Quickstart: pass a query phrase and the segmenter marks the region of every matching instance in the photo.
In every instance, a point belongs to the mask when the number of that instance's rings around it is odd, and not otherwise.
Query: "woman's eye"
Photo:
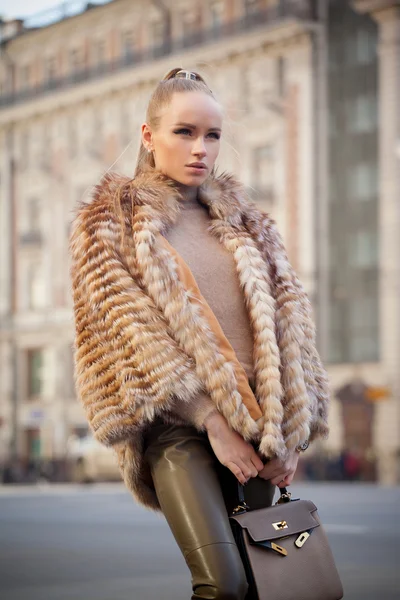
[[[178,135],[182,134],[185,135],[191,135],[192,133],[193,132],[189,129],[185,128],[180,128],[182,129],[175,130],[174,133]],[[220,134],[216,132],[210,132],[207,137],[211,137],[217,140],[221,139],[220,138]]]
[[[182,134],[186,135],[187,134],[191,134],[191,132],[190,130],[186,128],[182,128],[182,129],[177,130],[173,133],[178,134]]]

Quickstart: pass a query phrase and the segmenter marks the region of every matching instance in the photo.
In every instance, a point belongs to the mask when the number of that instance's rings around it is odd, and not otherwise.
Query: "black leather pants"
[[[228,515],[238,503],[236,478],[217,459],[208,441],[207,435],[196,431],[194,427],[167,425],[158,419],[153,425],[145,438],[145,458],[149,463],[156,492],[163,512],[191,572],[193,594],[191,599],[228,600],[245,600],[248,586],[242,562],[230,526]],[[269,482],[255,477],[245,487],[246,500],[253,509],[271,505],[275,488]]]

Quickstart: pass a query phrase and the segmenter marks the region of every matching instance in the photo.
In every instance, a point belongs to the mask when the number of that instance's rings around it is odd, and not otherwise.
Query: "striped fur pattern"
[[[305,440],[327,436],[328,380],[315,346],[315,332],[309,300],[288,261],[280,236],[272,219],[246,199],[242,186],[228,174],[210,177],[200,189],[199,200],[209,209],[210,231],[233,256],[252,327],[254,343],[255,393],[264,417],[261,426],[252,419],[239,394],[233,367],[219,352],[212,330],[178,277],[175,259],[162,242],[162,235],[178,218],[180,207],[180,196],[172,181],[152,170],[134,180],[110,173],[97,186],[90,202],[78,207],[70,240],[71,268],[75,322],[75,369],[77,391],[96,439],[116,450],[125,483],[139,502],[155,510],[160,509],[143,456],[143,439],[154,418],[159,415],[173,423],[173,417],[169,410],[176,401],[186,402],[205,390],[232,427],[246,439],[257,441],[264,457],[283,456]]]

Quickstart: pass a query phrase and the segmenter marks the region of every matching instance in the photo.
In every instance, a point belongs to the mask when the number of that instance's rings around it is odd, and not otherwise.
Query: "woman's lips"
[[[208,169],[204,166],[200,167],[201,166],[196,166],[186,165],[186,167],[190,169],[193,173],[197,173],[202,174]]]

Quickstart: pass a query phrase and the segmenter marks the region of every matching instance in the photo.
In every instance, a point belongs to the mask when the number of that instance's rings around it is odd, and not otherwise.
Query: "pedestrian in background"
[[[232,174],[216,174],[215,167],[222,132],[223,110],[200,74],[178,69],[171,70],[155,88],[149,103],[134,178],[108,173],[96,188],[90,202],[79,206],[71,234],[72,278],[76,332],[76,384],[95,438],[116,450],[124,482],[141,504],[155,510],[162,510],[192,574],[193,599],[244,599],[247,591],[246,577],[227,517],[237,501],[237,480],[245,485],[253,508],[271,505],[275,488],[291,485],[300,454],[313,439],[327,436],[328,387],[326,374],[315,347],[315,330],[309,301],[289,262],[274,220],[247,199],[242,185]]]

